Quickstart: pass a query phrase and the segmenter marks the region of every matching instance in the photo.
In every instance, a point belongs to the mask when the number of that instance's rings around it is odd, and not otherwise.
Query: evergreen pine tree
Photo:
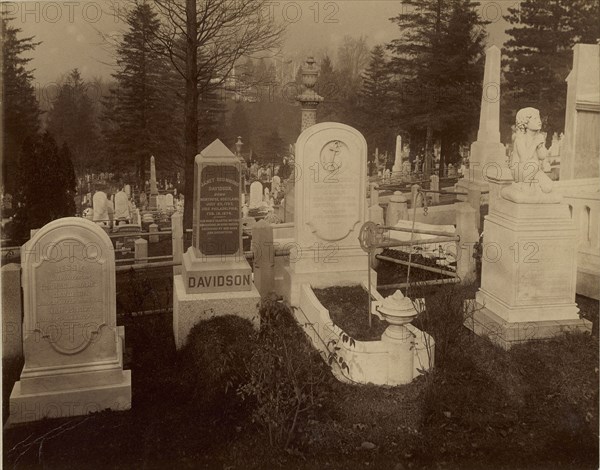
[[[283,156],[286,151],[286,144],[280,136],[278,131],[275,127],[268,135],[264,135],[262,139],[262,144],[259,150],[263,163],[283,163]]]
[[[32,59],[23,57],[23,53],[31,51],[39,44],[32,41],[33,38],[19,38],[20,29],[13,27],[10,22],[13,19],[3,16],[0,20],[1,29],[0,34],[0,42],[2,46],[2,101],[3,105],[2,140],[2,184],[6,192],[13,194],[16,188],[19,153],[24,142],[29,137],[34,137],[39,131],[39,117],[40,113],[32,83],[33,77],[32,71],[26,69],[27,64]]]
[[[331,60],[329,56],[325,55],[321,61],[319,75],[315,87],[315,91],[325,99],[319,106],[317,110],[317,122],[328,122],[330,121],[339,122],[343,120],[342,106],[342,90],[339,82],[340,76],[335,71]],[[301,69],[300,67],[297,74],[301,74]],[[302,90],[302,85],[297,89]],[[301,77],[299,83],[301,84]]]
[[[229,137],[226,143],[229,147],[233,146],[237,140],[238,136],[242,137],[242,141],[244,142],[244,149],[249,150],[252,146],[252,142],[250,132],[250,127],[244,103],[238,101],[233,109],[229,118],[229,123],[228,127],[229,131]]]
[[[572,66],[572,48],[577,43],[588,43],[595,44],[600,38],[600,0],[523,0],[518,7],[509,8],[506,19],[514,26],[506,31],[511,38],[504,44],[507,87],[503,91],[504,111],[504,133],[507,138],[508,130],[513,122],[515,113],[521,108],[530,106],[538,108],[545,122],[543,127],[550,137],[555,132],[564,132],[564,126],[567,84],[565,80]]]
[[[95,117],[95,112],[93,104],[88,94],[87,84],[83,80],[78,69],[74,69],[67,77],[64,83],[60,86],[57,97],[54,101],[48,115],[48,129],[58,143],[67,143],[72,152],[75,166],[81,170],[98,167],[99,159],[99,135]]]
[[[40,228],[55,219],[75,215],[75,205],[74,198],[76,190],[76,179],[69,149],[65,143],[60,149],[52,136],[47,131],[43,136],[27,138],[23,146],[19,162],[19,189],[16,193],[17,206],[14,218],[13,231],[13,238],[28,238],[30,229]]]
[[[391,87],[391,75],[383,46],[379,45],[373,48],[369,65],[363,75],[363,84],[360,94],[361,123],[360,127],[365,136],[370,149],[378,148],[382,153],[385,149],[392,152],[394,143],[394,132],[390,109],[390,102],[392,98]]]
[[[404,3],[407,10],[391,20],[401,28],[402,35],[387,46],[394,53],[390,64],[395,75],[398,107],[395,113],[395,120],[400,128],[411,133],[411,151],[415,151],[418,141],[422,140],[427,153],[426,171],[430,170],[434,138],[440,138],[442,143],[442,158],[448,155],[452,147],[458,142],[464,141],[473,130],[477,122],[481,94],[482,60],[486,34],[483,26],[487,23],[480,18],[476,10],[480,3],[470,0],[409,0]]]
[[[178,100],[177,91],[183,87],[182,80],[171,71],[163,55],[158,52],[161,47],[155,36],[160,26],[159,18],[148,3],[143,2],[138,4],[125,16],[128,27],[117,48],[117,71],[113,76],[117,82],[117,87],[112,90],[112,100],[105,100],[106,111],[104,117],[112,123],[105,126],[105,139],[112,143],[114,161],[122,163],[124,167],[134,162],[139,184],[143,184],[150,156],[154,155],[157,159],[159,168],[168,166],[181,144],[181,127],[176,124],[181,121],[177,110]]]

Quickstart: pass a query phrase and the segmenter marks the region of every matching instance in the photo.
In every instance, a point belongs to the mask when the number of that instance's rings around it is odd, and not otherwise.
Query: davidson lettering
[[[217,276],[202,276],[195,278],[190,276],[188,282],[190,288],[200,287],[204,288],[215,287],[219,287],[246,286],[251,284],[251,274],[247,275],[229,275],[225,276],[221,275]]]

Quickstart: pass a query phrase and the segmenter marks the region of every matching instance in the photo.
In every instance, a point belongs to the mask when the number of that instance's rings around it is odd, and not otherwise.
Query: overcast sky
[[[112,58],[102,43],[99,32],[112,33],[122,30],[124,25],[110,14],[111,3],[117,6],[126,4],[127,0],[112,2],[106,0],[40,2],[34,1],[2,3],[2,9],[11,11],[16,18],[13,24],[23,30],[23,35],[33,36],[42,43],[35,50],[30,66],[35,69],[36,87],[49,87],[62,75],[74,68],[79,68],[85,80],[100,77],[106,79],[110,78]],[[298,1],[272,0],[270,10],[276,19],[288,22],[288,29],[285,39],[284,54],[309,53],[320,55],[319,51],[328,50],[334,52],[344,35],[367,36],[370,46],[380,43],[386,43],[398,36],[398,27],[388,20],[402,11],[402,2],[387,0],[348,0],[326,1],[302,0]],[[501,15],[507,13],[507,8],[516,4],[516,0],[505,1],[501,0],[491,1],[483,0],[480,9],[483,16],[493,22],[489,27],[489,43],[501,46],[506,37],[504,31],[507,25]]]

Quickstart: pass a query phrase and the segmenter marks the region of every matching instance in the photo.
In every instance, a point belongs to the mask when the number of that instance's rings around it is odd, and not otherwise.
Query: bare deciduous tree
[[[268,16],[268,6],[265,0],[154,0],[154,5],[161,18],[162,26],[157,37],[162,46],[161,50],[167,55],[173,66],[185,81],[185,132],[184,130],[186,168],[184,225],[190,228],[192,217],[194,159],[198,151],[198,128],[199,96],[218,88],[224,83],[240,58],[277,48],[286,24],[275,24]]]

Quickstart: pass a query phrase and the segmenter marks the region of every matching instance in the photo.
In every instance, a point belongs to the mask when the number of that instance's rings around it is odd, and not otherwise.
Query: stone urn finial
[[[296,99],[301,105],[302,113],[301,131],[303,131],[316,123],[316,111],[319,104],[324,101],[324,98],[318,95],[313,88],[316,84],[319,72],[316,62],[312,56],[309,56],[301,69],[302,83],[305,89]]]
[[[315,59],[310,55],[302,67],[302,74],[301,72],[302,80],[302,84],[308,89],[313,89],[316,83],[319,71]]]
[[[418,314],[410,298],[405,297],[399,289],[394,294],[385,298],[377,308],[378,312],[382,314],[384,318],[390,325],[384,334],[390,338],[398,340],[405,340],[412,334],[403,326],[411,322]]]

